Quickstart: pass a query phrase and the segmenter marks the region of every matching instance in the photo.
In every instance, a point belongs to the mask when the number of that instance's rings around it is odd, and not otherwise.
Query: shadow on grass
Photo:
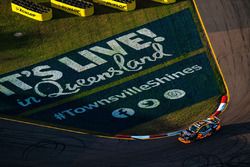
[[[142,9],[156,7],[166,5],[172,5],[170,4],[164,4],[150,0],[147,1],[143,0],[136,0],[137,4],[136,10],[137,9]],[[184,1],[187,1],[185,0],[176,0],[176,3]],[[174,4],[173,2],[172,4]]]
[[[94,15],[102,15],[106,14],[115,13],[122,12],[116,9],[101,5],[95,3],[94,6],[94,12],[95,10]]]
[[[25,34],[25,32],[21,32],[23,33],[23,36],[17,37],[14,36],[15,33],[18,33],[16,32],[0,32],[0,50],[3,51],[7,50],[16,49],[20,48],[25,47],[33,42],[34,38],[40,38],[40,34],[38,33],[33,33]]]
[[[52,10],[53,16],[52,20],[53,19],[58,19],[67,18],[74,17],[78,17],[78,16],[68,13],[58,9],[52,7],[50,2],[44,2],[40,3],[40,4],[47,7],[52,8],[53,12]]]
[[[94,15],[100,15],[112,13],[117,13],[122,12],[124,11],[120,11],[120,10],[105,6],[101,5],[95,3],[94,6],[95,4],[95,11]],[[136,0],[136,10],[141,9],[149,8],[154,7],[160,6],[165,5],[160,3],[159,3],[151,1],[151,0],[150,1],[140,0]]]
[[[136,9],[142,9],[147,8],[156,7],[164,5],[165,4],[158,3],[151,0],[147,1],[143,0],[137,0],[136,3]]]
[[[101,5],[95,3],[94,6],[95,4],[95,11],[94,15],[100,15],[112,13],[117,13],[122,12],[124,11],[120,11],[120,10],[105,6]],[[143,0],[136,0],[136,10],[141,9],[149,8],[154,7],[160,6],[165,5],[160,3],[159,3],[151,1],[152,0],[147,1]]]

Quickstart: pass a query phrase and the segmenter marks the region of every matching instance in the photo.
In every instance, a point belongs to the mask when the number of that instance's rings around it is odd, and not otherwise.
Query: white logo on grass
[[[158,107],[160,105],[160,101],[156,99],[145,99],[143,100],[138,103],[138,107],[145,109],[150,109]]]
[[[185,96],[186,95],[185,91],[178,89],[171,89],[173,90],[169,90],[164,93],[164,97],[168,99],[175,100],[175,99],[179,99]]]
[[[133,109],[129,108],[120,108],[118,109],[117,109],[112,112],[112,116],[116,118],[128,118],[134,115],[135,113],[135,111]]]

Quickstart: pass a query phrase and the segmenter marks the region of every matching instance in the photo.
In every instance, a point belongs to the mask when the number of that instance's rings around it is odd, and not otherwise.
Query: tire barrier
[[[50,20],[52,17],[52,9],[43,6],[27,0],[12,0],[11,5],[12,11],[20,14],[33,19],[35,20],[42,21]]]
[[[175,3],[177,1],[175,0],[151,0],[153,1],[166,4]]]
[[[84,17],[88,16],[93,15],[94,11],[94,7],[93,3],[87,2],[88,1],[72,0],[51,0],[51,3],[52,7],[62,10],[69,13],[74,14],[79,16]]]
[[[12,11],[20,14],[27,17],[40,21],[46,21],[51,19],[52,17],[52,9],[35,3],[31,1],[27,0],[12,0],[11,5]],[[69,13],[77,15],[83,17],[90,16],[94,14],[94,7],[93,3],[85,1],[79,0],[50,0],[52,8],[53,7],[62,10]],[[122,11],[131,11],[135,9],[136,7],[136,0],[93,0],[93,2],[106,6],[121,10]],[[151,0],[153,1],[165,4],[168,4],[176,2],[176,0]]]
[[[93,0],[93,2],[106,6],[110,7],[124,11],[131,11],[135,9],[136,7],[136,0]]]

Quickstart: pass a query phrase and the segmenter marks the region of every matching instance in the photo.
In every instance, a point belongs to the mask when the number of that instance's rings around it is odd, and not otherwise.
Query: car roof
[[[208,124],[208,122],[204,120],[200,120],[202,121],[197,121],[192,124],[191,126],[194,126],[198,128],[198,129],[202,127],[203,127],[203,126]]]

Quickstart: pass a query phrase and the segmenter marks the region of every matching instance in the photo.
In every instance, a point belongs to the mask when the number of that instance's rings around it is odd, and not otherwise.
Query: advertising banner
[[[208,54],[208,46],[204,46],[204,41],[193,17],[191,9],[187,8],[176,13],[113,36],[103,40],[58,56],[43,62],[8,73],[0,75],[0,116],[28,122],[59,127],[64,129],[110,134],[116,134],[120,132],[163,116],[221,94],[221,89],[215,77],[215,73],[211,66],[211,58]]]
[[[106,87],[111,87],[120,83],[125,78],[176,58],[203,47],[197,30],[190,11],[187,8],[186,10],[150,23],[144,25],[137,28],[114,36],[104,40],[76,50],[67,53],[50,60],[33,65],[29,67],[5,74],[0,76],[0,114],[17,115],[39,108],[56,103],[60,104],[71,101],[80,97],[87,93],[96,92]]]
[[[201,54],[192,57],[167,67],[162,66],[162,68],[147,75],[139,77],[115,87],[84,97],[72,102],[59,106],[55,107],[43,112],[33,113],[30,116],[26,115],[28,117],[36,120],[64,125],[76,128],[107,133],[118,133],[118,132],[157,118],[183,108],[215,96],[221,94],[215,78],[214,73],[210,66],[209,60],[205,54]]]

